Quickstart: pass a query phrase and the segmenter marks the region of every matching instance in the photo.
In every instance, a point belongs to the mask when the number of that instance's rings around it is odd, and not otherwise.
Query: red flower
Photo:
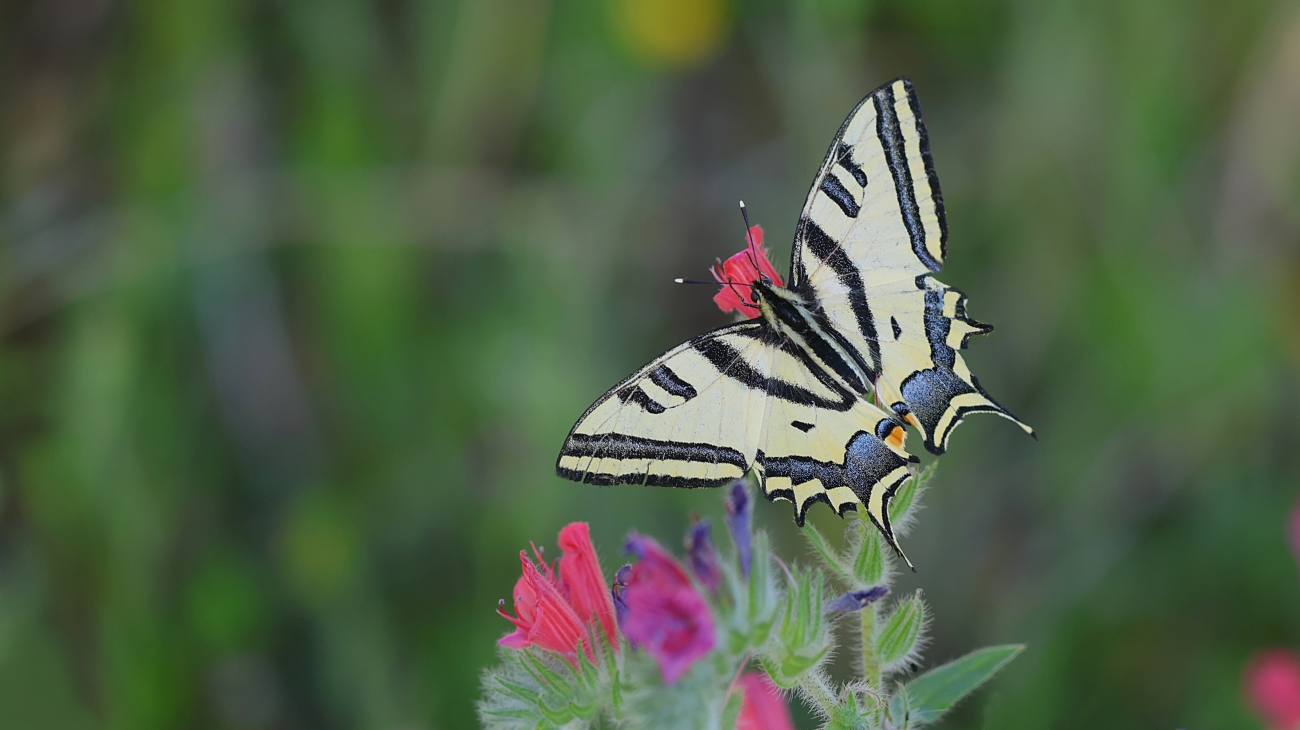
[[[606,584],[593,546],[590,539],[589,528],[586,523],[576,522],[564,527],[559,533],[558,544],[562,552],[560,560],[560,575],[570,601],[580,620],[585,624],[590,624],[594,618],[598,620],[612,646],[617,646],[617,638],[614,608],[609,588]]]
[[[535,565],[524,550],[520,552],[523,575],[516,584],[513,595],[516,616],[510,616],[499,608],[498,613],[516,626],[515,631],[499,640],[500,645],[521,649],[532,645],[561,654],[575,662],[579,641],[583,644],[586,655],[594,661],[593,636],[588,627],[599,622],[612,644],[616,646],[613,605],[590,539],[586,523],[572,523],[561,530],[559,541],[562,552],[559,575],[539,555]]]
[[[754,672],[747,672],[738,679],[735,684],[743,693],[741,710],[735,730],[794,730],[794,725],[788,708],[780,692],[766,675]]]
[[[761,226],[751,226],[749,230],[748,241],[745,249],[710,269],[715,279],[725,285],[714,298],[715,304],[724,312],[734,311],[751,314],[757,311],[747,285],[764,277],[775,285],[784,287],[784,282],[771,263],[766,249],[762,248],[763,234]]]
[[[1243,675],[1244,690],[1251,708],[1263,719],[1270,730],[1296,730],[1300,725],[1300,658],[1290,651],[1282,649],[1272,649],[1257,655],[1248,663]]]
[[[714,648],[716,637],[712,617],[705,601],[696,591],[684,569],[651,538],[633,535],[628,540],[626,550],[641,559],[632,568],[626,588],[621,591],[621,597],[627,608],[621,627],[625,636],[635,645],[643,649],[658,663],[665,684],[674,684],[698,659]]]

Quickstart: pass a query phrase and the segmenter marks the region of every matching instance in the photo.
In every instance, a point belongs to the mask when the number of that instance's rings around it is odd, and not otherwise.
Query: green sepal
[[[732,691],[728,698],[722,714],[721,723],[720,727],[729,730],[735,727],[739,717],[743,704],[743,691]]]
[[[852,580],[856,583],[855,587],[867,587],[877,585],[883,582],[886,566],[886,558],[878,531],[860,519],[858,523],[861,534],[852,568]]]
[[[846,692],[841,704],[831,709],[829,721],[825,726],[826,730],[872,730],[875,726],[873,719],[874,712],[859,706],[856,695],[852,692]]]
[[[551,689],[562,695],[572,695],[575,690],[571,683],[552,670],[546,663],[532,651],[526,649],[520,654],[524,668],[544,687]]]
[[[753,534],[752,553],[753,557],[749,578],[748,604],[749,646],[761,646],[768,638],[776,613],[776,589],[773,581],[769,542],[766,533],[762,531],[757,531]]]
[[[802,528],[804,535],[822,560],[823,564],[835,574],[846,581],[851,581],[853,577],[845,568],[843,560],[836,550],[829,545],[819,531],[808,522]]]
[[[925,616],[925,607],[919,596],[913,596],[898,603],[893,612],[879,629],[876,642],[876,654],[883,669],[887,671],[906,660],[916,647],[923,629]]]
[[[539,701],[537,706],[539,711],[545,720],[557,726],[562,726],[575,718],[572,708],[571,702],[560,708],[551,708],[543,701]]]
[[[622,703],[622,688],[621,677],[614,646],[611,642],[604,638],[603,633],[599,640],[609,677],[611,704],[616,717],[620,714]]]
[[[523,701],[532,703],[541,701],[541,694],[530,688],[501,676],[495,676],[491,680],[507,693],[514,696]]]
[[[904,481],[895,493],[889,504],[889,511],[890,521],[896,536],[904,536],[909,529],[914,516],[912,512],[920,497],[927,487],[938,463],[932,462],[916,474]]]
[[[905,688],[910,706],[910,722],[915,725],[927,724],[938,720],[943,714],[989,679],[1023,650],[1025,645],[1003,645],[977,650],[949,663],[928,671],[908,683]]]
[[[595,664],[587,658],[585,650],[585,643],[580,640],[577,647],[577,653],[579,668],[578,677],[587,690],[594,690],[598,685],[600,680],[599,671]]]
[[[777,687],[786,690],[792,689],[796,687],[798,683],[798,677],[787,677],[780,669],[778,664],[772,661],[770,657],[759,657],[759,662],[768,676]]]
[[[781,658],[779,666],[782,673],[796,683],[801,675],[818,665],[827,655],[831,647],[829,645],[812,655],[792,654]]]

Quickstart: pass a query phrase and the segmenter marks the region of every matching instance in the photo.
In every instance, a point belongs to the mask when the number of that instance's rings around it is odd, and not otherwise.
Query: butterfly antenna
[[[760,268],[754,254],[754,245],[750,229],[751,229],[747,213],[747,209],[742,199],[739,204],[745,226],[746,242],[747,240],[746,253],[749,261],[760,274],[762,276]]]
[[[709,281],[681,278],[676,278],[673,283],[684,284],[694,284],[714,286],[719,285],[730,285],[748,287],[752,287],[754,284],[750,284],[725,280],[715,281]]]

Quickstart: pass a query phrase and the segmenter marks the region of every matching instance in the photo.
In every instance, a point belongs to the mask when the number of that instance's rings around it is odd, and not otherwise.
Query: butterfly
[[[784,285],[753,241],[723,268],[726,287],[720,294],[752,317],[705,333],[664,353],[608,391],[583,414],[567,437],[556,463],[559,476],[592,485],[634,484],[691,488],[723,486],[753,470],[767,499],[792,501],[799,526],[813,503],[826,503],[840,515],[861,508],[901,557],[889,517],[889,502],[919,459],[905,451],[906,426],[914,427],[931,453],[943,454],[953,430],[968,414],[986,412],[1010,419],[1032,436],[1035,432],[997,403],[984,391],[959,354],[971,337],[993,329],[967,316],[965,294],[934,279],[945,259],[948,234],[942,198],[918,102],[911,82],[901,77],[871,92],[852,110],[834,138],[812,184],[796,228],[788,284]]]

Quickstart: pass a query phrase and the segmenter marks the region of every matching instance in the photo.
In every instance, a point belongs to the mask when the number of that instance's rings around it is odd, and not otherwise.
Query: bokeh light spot
[[[206,561],[194,577],[187,591],[187,611],[196,634],[209,646],[223,652],[242,646],[252,638],[265,611],[265,606],[256,581],[243,563],[230,555],[218,555]]]
[[[630,56],[639,62],[655,68],[680,69],[696,66],[712,57],[725,41],[729,27],[726,0],[616,0],[612,8],[614,25],[618,38]]]
[[[294,512],[283,532],[282,543],[284,568],[291,583],[304,598],[312,601],[327,599],[339,593],[350,581],[355,571],[358,550],[356,529],[341,505],[321,495],[313,495],[305,499]]]

